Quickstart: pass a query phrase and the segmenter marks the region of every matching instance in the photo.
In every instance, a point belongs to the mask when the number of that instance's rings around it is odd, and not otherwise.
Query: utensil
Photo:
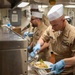
[[[38,53],[37,55],[36,53],[35,57],[31,57],[29,53],[28,56],[28,62],[32,62],[33,61],[37,62],[37,61],[39,57]]]

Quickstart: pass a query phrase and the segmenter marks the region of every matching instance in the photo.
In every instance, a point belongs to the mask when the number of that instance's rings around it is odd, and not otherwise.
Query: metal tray
[[[50,69],[43,69],[37,68],[33,65],[36,63],[36,61],[34,61],[30,63],[29,62],[30,67],[38,73],[38,75],[53,75],[53,73],[54,72],[50,71]],[[33,64],[31,63],[35,63]]]

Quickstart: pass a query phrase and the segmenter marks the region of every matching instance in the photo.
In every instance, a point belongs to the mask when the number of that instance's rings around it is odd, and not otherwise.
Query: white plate
[[[39,61],[35,63],[34,66],[35,68],[42,69],[50,69],[51,67],[49,66],[53,64],[52,63],[47,61],[44,61],[44,63],[49,67],[47,68],[40,68],[35,65],[36,64],[41,62]]]

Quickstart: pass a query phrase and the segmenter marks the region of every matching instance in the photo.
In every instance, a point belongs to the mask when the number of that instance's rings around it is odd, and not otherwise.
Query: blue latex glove
[[[33,47],[33,51],[34,53],[38,51],[38,49],[39,51],[41,47],[40,43],[38,43]]]
[[[32,32],[31,32],[27,35],[30,37],[32,37],[34,33]]]
[[[28,46],[27,50],[30,50],[31,48],[32,47]]]
[[[27,31],[25,32],[24,33],[24,37],[26,37],[27,36],[29,32]]]
[[[36,57],[34,56],[36,55],[38,50],[40,50],[41,46],[40,47],[40,43],[38,43],[34,46],[33,50],[34,51],[30,53],[31,58],[32,57]]]
[[[33,59],[34,58],[36,54],[33,52],[31,52],[30,55]]]
[[[52,67],[51,72],[52,70],[54,74],[59,74],[64,70],[65,64],[64,60],[61,60],[55,64],[54,64],[49,67]]]

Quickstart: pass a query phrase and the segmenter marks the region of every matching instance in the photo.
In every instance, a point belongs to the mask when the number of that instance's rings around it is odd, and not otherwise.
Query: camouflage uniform
[[[66,26],[64,30],[64,31],[59,34],[58,32],[53,34],[55,35],[56,38],[56,42],[55,40],[53,44],[52,42],[52,49],[55,53],[55,56],[56,62],[62,59],[72,57],[74,55],[75,47],[75,27],[71,25],[66,22]],[[48,42],[50,40],[49,35],[50,35],[49,32],[50,32],[49,27],[41,37],[43,40]],[[62,74],[59,75],[67,75],[67,74],[72,72],[74,70],[72,69],[73,67],[69,68],[67,68],[64,70]],[[57,35],[57,33],[58,33],[58,34]]]

